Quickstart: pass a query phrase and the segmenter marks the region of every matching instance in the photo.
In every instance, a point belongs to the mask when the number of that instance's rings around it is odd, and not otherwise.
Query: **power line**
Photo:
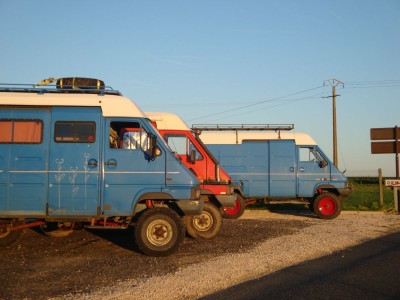
[[[383,88],[396,87],[400,86],[400,80],[379,80],[377,81],[370,81],[350,82],[346,82],[346,88]]]
[[[288,100],[285,100],[279,103],[265,107],[254,110],[242,112],[240,114],[241,116],[255,112],[262,110],[269,109],[279,106],[288,104],[301,101],[317,99],[321,99],[321,95],[326,94],[324,93],[318,93],[313,95],[301,98]],[[237,113],[223,117],[219,117],[218,119],[209,119],[208,123],[209,122],[212,122],[221,120],[222,119],[231,118],[237,115]]]
[[[223,111],[203,116],[188,120],[189,121],[191,121],[210,117],[227,113],[234,111],[239,110],[258,105],[283,99],[286,98],[303,93],[318,89],[325,87],[323,86],[324,85],[320,86],[301,91],[297,92],[291,94],[270,99],[261,101],[251,104]]]

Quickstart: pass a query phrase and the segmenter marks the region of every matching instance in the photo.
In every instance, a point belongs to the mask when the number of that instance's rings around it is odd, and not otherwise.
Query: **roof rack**
[[[261,131],[265,130],[272,131],[288,131],[294,129],[294,124],[241,124],[237,125],[233,124],[193,124],[192,127],[193,130],[200,133],[202,131]]]
[[[289,131],[294,129],[294,124],[241,124],[237,125],[233,124],[204,124],[206,125],[198,124],[193,124],[192,129],[196,135],[201,135],[202,131],[234,131],[236,136],[236,142],[237,144],[239,139],[238,134],[239,131],[274,131],[278,133],[278,139],[282,138],[281,137],[281,131]]]
[[[103,81],[95,79],[87,78],[76,77],[60,78],[54,78],[50,77],[39,82],[35,84],[26,84],[0,83],[0,92],[10,92],[33,93],[41,94],[50,93],[57,93],[94,94],[103,95],[107,94],[116,95],[121,95],[121,93],[109,86],[105,86]]]

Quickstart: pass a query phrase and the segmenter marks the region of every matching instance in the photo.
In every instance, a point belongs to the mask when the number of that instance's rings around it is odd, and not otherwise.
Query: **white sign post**
[[[395,212],[399,212],[398,197],[398,187],[400,187],[400,179],[386,179],[385,182],[385,186],[389,187],[393,187],[394,195],[394,208]]]

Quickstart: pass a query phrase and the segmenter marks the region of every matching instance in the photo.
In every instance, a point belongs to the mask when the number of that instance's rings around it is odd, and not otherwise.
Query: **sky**
[[[83,77],[98,78],[131,99],[144,111],[164,111],[178,114],[189,126],[196,124],[294,124],[296,131],[310,134],[332,161],[332,79],[336,79],[336,107],[339,168],[349,176],[377,176],[378,168],[382,168],[384,177],[395,176],[395,154],[371,154],[370,129],[400,126],[399,108],[400,76],[400,0],[269,0],[135,1],[72,0],[62,1],[0,0],[0,83],[35,83],[50,77]]]

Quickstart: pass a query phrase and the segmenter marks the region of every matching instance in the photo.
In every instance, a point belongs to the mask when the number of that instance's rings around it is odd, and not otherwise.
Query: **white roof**
[[[238,130],[236,135],[236,131],[202,131],[200,138],[205,144],[234,144],[238,143],[241,144],[245,140],[275,140],[279,139],[288,140],[295,140],[296,145],[318,145],[308,134],[302,133],[291,132],[281,131],[280,134],[278,132],[264,131],[242,131]]]
[[[183,130],[188,131],[186,130],[191,130],[181,118],[177,115],[172,113],[164,112],[145,112],[145,113],[149,119],[157,124],[157,129],[162,129]]]
[[[20,92],[0,92],[0,105],[27,106],[63,106],[86,107],[101,107],[104,117],[134,117],[147,118],[143,112],[134,102],[127,98],[119,95],[105,95],[72,93],[68,94],[48,93],[41,94],[29,92],[28,93]]]

